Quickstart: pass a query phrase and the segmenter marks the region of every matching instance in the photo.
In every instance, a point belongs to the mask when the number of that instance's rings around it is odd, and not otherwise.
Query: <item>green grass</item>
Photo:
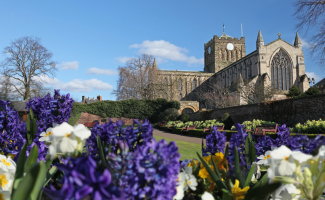
[[[180,152],[181,156],[180,160],[189,159],[195,158],[198,159],[196,152],[199,152],[201,155],[201,144],[191,143],[178,140],[168,139],[170,138],[165,138],[157,136],[152,136],[157,140],[165,139],[168,142],[173,141],[175,142],[179,149],[179,154]]]

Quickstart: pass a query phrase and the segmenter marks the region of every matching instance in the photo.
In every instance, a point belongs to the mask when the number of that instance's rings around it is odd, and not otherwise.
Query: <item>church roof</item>
[[[219,39],[223,38],[227,38],[225,39],[230,38],[234,38],[226,34],[225,33],[224,31],[223,33],[219,38]]]
[[[314,85],[315,87],[324,86],[325,84],[325,78],[323,79]]]
[[[267,46],[279,40],[280,40],[294,47],[293,45],[285,41],[280,38],[277,39],[265,45],[266,46]]]

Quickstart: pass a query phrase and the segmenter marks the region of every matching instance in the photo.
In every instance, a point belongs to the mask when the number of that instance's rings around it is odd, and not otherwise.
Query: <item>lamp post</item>
[[[312,79],[308,78],[309,84],[313,83],[311,84],[314,85],[315,83],[315,79],[313,77]]]

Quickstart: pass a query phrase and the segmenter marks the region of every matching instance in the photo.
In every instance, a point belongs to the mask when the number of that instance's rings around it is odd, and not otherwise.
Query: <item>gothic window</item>
[[[247,62],[247,77],[251,77],[252,75],[252,64],[250,59],[248,59]]]
[[[225,77],[225,73],[223,73],[222,76],[222,83],[224,87],[225,85],[225,81],[226,81]]]
[[[182,94],[179,94],[179,102],[182,98]]]
[[[246,66],[244,62],[243,64],[243,72],[242,76],[243,74],[243,78],[246,78]]]
[[[236,80],[237,77],[237,67],[235,67],[234,70],[234,76]]]
[[[236,50],[237,49],[233,50],[233,60],[237,60],[236,55],[237,57],[237,53]]]
[[[225,50],[223,51],[222,60],[226,60],[227,56],[227,51]]]
[[[182,79],[180,77],[178,80],[178,90],[182,90]]]
[[[231,59],[231,52],[227,50],[227,60],[230,61]]]
[[[194,78],[192,84],[192,90],[194,90],[197,86],[197,82],[196,78]]]
[[[282,49],[280,49],[274,56],[271,63],[271,75],[272,87],[276,89],[284,90],[288,90],[289,89],[291,85],[291,81],[290,80],[292,76],[291,71],[292,66],[289,55]]]

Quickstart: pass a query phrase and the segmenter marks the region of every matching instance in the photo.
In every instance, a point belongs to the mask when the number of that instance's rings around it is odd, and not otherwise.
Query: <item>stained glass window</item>
[[[290,80],[292,75],[291,72],[292,65],[289,57],[287,53],[282,49],[280,49],[275,55],[272,60],[271,65],[271,71],[272,87],[277,89],[284,90],[288,90],[292,84]]]

